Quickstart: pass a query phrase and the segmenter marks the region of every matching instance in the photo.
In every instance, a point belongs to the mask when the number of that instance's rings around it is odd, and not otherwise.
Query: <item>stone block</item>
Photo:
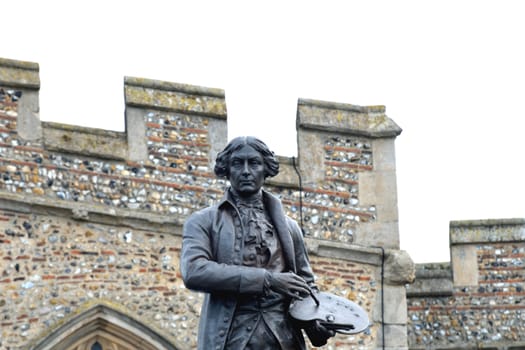
[[[227,135],[227,124],[225,119],[210,118],[208,126],[208,136],[211,147],[209,154],[210,170],[214,167],[217,154],[226,146],[228,138]]]
[[[313,152],[313,150],[321,150],[323,146],[322,141],[318,133],[306,131],[298,131],[298,152],[299,164],[303,182],[303,184],[317,184],[324,180],[325,168],[324,163],[323,152],[317,151]]]
[[[375,139],[373,143],[373,156],[374,154],[373,162],[375,171],[396,171],[395,142],[395,138],[382,138],[380,139]]]
[[[19,136],[25,140],[32,141],[42,139],[42,128],[39,113],[39,94],[38,90],[23,90],[21,98],[18,105],[18,114],[17,131]]]
[[[386,170],[384,171],[363,172],[359,174],[359,201],[361,205],[367,207],[372,205],[376,207],[376,212],[377,220],[383,222],[398,221],[397,190],[397,178],[394,170]]]
[[[453,245],[451,248],[451,260],[453,276],[454,286],[474,286],[478,284],[478,273],[477,250],[475,245]]]
[[[378,194],[376,191],[376,174],[373,172],[360,172],[359,175],[359,202],[368,205],[375,205],[378,200]]]
[[[385,333],[384,342],[385,340],[384,348],[386,349],[397,350],[408,349],[407,329],[405,325],[390,325],[386,324],[384,328],[384,335]],[[383,349],[383,330],[380,324],[378,326],[377,340],[376,349]]]
[[[146,128],[144,116],[145,112],[144,110],[132,107],[126,107],[126,129],[128,145],[128,159],[132,161],[143,161],[147,160],[148,156],[146,133]]]
[[[397,194],[397,180],[395,171],[383,171],[379,172],[374,172],[374,189],[375,187],[377,201],[375,202],[377,213],[377,220],[382,222],[397,221],[398,219]]]
[[[382,247],[386,249],[399,249],[400,244],[399,237],[399,230],[397,222],[370,222],[368,223],[361,223],[355,235],[354,242],[361,245],[373,247]]]
[[[381,309],[381,293],[377,293],[377,302],[376,302],[373,315],[374,321],[379,322],[383,319],[386,325],[393,324],[407,324],[407,309],[406,290],[404,286],[398,286],[384,285],[384,310]]]

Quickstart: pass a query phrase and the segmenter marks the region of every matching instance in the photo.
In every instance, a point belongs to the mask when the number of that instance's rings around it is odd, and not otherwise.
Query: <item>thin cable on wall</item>
[[[380,292],[381,300],[381,326],[382,340],[381,338],[382,346],[382,350],[385,350],[386,347],[385,342],[385,323],[384,316],[385,318],[384,299],[384,281],[385,259],[385,251],[384,247],[380,246],[369,246],[372,248],[376,248],[381,250],[381,271],[380,275],[381,281],[381,288]]]
[[[382,349],[384,350],[385,348],[385,326],[384,313],[385,315],[384,306],[384,274],[385,256],[385,252],[384,248],[380,246],[376,246],[375,248],[380,248],[382,253],[381,258],[381,317],[382,339]]]
[[[292,156],[292,162],[294,169],[298,176],[299,182],[299,203],[300,223],[300,227],[304,237],[305,233],[303,226],[303,212],[302,193],[303,189],[302,184],[302,178],[300,173],[296,165],[296,158]]]

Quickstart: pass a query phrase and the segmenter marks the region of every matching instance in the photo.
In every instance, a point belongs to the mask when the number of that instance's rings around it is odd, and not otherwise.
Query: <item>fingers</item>
[[[290,291],[285,291],[283,294],[288,296],[289,297],[293,299],[301,300],[303,299],[300,295],[299,293],[294,293]]]
[[[285,278],[287,282],[289,291],[287,294],[295,298],[301,298],[301,295],[307,295],[310,293],[310,289],[308,285],[305,280],[301,277],[293,273],[285,273]]]
[[[302,296],[307,295],[310,293],[309,287],[303,278],[291,272],[285,273],[276,273],[272,274],[272,278],[270,283],[272,288],[277,292],[288,296],[295,299],[302,299]]]

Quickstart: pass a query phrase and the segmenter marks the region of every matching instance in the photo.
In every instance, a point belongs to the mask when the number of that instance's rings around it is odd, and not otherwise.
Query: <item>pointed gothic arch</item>
[[[181,350],[185,347],[176,346],[148,327],[124,314],[105,305],[98,304],[73,318],[48,334],[44,339],[30,349],[35,350],[92,350],[96,349],[109,350]]]

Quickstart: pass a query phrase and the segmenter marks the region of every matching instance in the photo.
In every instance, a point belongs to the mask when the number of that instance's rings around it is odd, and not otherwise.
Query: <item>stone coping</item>
[[[305,99],[299,99],[296,123],[298,130],[302,129],[348,135],[363,136],[373,138],[387,138],[396,137],[401,134],[402,130],[394,121],[386,116],[384,106],[362,106],[324,101]]]
[[[521,218],[497,219],[479,220],[457,221],[451,221],[449,226],[450,234],[450,245],[479,243],[498,242],[521,242],[525,241],[525,219]]]
[[[96,157],[105,159],[122,161],[128,159],[128,144],[126,132],[122,132],[93,128],[83,127],[59,123],[47,122],[42,122],[44,148],[49,151],[64,153],[85,155],[91,157]]]
[[[109,130],[100,128],[96,128],[80,126],[72,124],[60,123],[56,122],[44,121],[43,120],[42,125],[44,128],[61,130],[84,134],[88,134],[100,136],[113,137],[118,137],[122,138],[125,134],[125,132]]]
[[[125,77],[124,84],[125,101],[127,106],[188,114],[200,116],[205,116],[222,119],[227,119],[226,105],[224,91],[220,89],[203,87],[191,85],[133,77]]]
[[[10,59],[4,58],[0,58],[0,67],[20,68],[22,69],[39,71],[39,64],[34,62],[17,60]]]
[[[450,221],[449,226],[450,228],[469,227],[491,226],[502,225],[525,225],[525,218],[506,218],[502,219],[492,219],[470,220],[464,220]]]
[[[407,297],[445,297],[453,295],[453,280],[451,267],[450,263],[426,263],[424,264],[416,264],[416,277],[414,283],[406,286],[407,290]]]
[[[201,86],[156,80],[145,78],[134,77],[126,76],[124,79],[124,85],[135,86],[154,89],[161,90],[179,92],[190,94],[223,98],[225,97],[225,93],[223,89],[206,87]]]
[[[317,100],[313,99],[299,98],[298,103],[299,106],[303,105],[307,105],[314,106],[322,108],[331,109],[343,110],[362,113],[385,113],[386,109],[385,105],[367,106],[362,106],[345,103],[341,103],[328,101]]]
[[[1,58],[0,59],[0,86],[17,88],[40,89],[39,67],[38,63]]]
[[[450,263],[429,263],[417,264],[415,265],[416,271],[416,279],[421,279],[444,278],[452,278],[452,272]]]
[[[382,250],[378,248],[368,247],[357,245],[339,242],[318,239],[306,237],[305,241],[309,254],[313,254],[318,256],[338,259],[345,260],[379,266],[382,264]]]

